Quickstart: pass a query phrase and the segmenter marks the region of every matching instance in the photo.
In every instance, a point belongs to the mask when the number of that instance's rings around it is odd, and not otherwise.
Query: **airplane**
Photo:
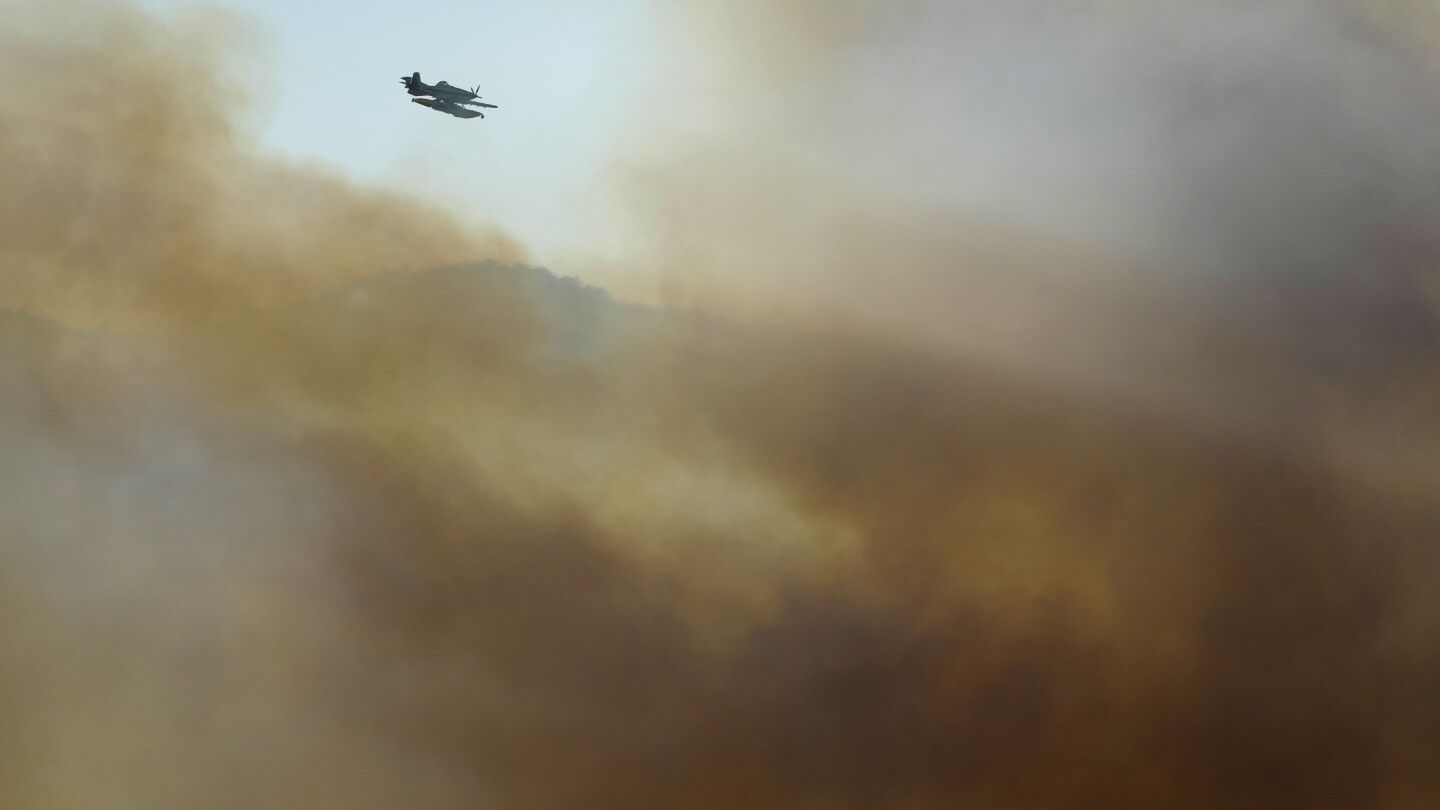
[[[470,107],[494,109],[499,106],[479,101],[478,86],[471,90],[453,86],[442,80],[434,85],[428,85],[422,81],[418,71],[409,76],[400,78],[400,82],[406,87],[408,93],[418,98],[411,98],[413,102],[456,117],[468,119],[477,117],[484,118],[483,113]]]

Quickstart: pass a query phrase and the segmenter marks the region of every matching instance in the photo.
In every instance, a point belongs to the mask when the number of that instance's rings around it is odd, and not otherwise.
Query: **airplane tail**
[[[419,72],[417,71],[410,76],[401,78],[400,82],[408,88],[413,87],[421,83],[421,77]]]

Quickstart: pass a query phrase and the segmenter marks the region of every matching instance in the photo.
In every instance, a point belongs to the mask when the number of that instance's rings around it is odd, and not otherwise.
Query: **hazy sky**
[[[630,120],[630,102],[656,35],[640,0],[620,0],[599,4],[568,0],[445,2],[417,4],[322,0],[298,4],[279,0],[224,0],[214,5],[237,12],[257,28],[254,119],[265,145],[301,160],[330,165],[348,177],[413,191],[433,201],[455,206],[461,219],[495,221],[515,233],[541,263],[591,235],[574,231],[595,220],[582,209],[601,202],[586,192],[605,169],[614,141],[645,122]],[[397,79],[418,70],[426,80],[479,87],[484,98],[501,106],[484,121],[461,121],[410,105]],[[190,0],[145,0],[148,5],[168,12],[202,6]]]

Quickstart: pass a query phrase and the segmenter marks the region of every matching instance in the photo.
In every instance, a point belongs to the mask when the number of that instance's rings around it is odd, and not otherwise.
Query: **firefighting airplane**
[[[481,102],[477,87],[471,90],[453,86],[442,80],[434,85],[424,84],[419,73],[415,72],[410,76],[401,78],[400,82],[405,86],[413,102],[456,117],[466,119],[478,117],[484,118],[483,113],[470,107],[496,109],[497,105]]]

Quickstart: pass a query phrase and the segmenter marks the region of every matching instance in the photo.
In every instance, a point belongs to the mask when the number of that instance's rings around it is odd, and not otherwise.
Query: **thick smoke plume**
[[[1006,191],[936,169],[931,186],[879,164],[839,171],[853,145],[922,145],[913,132],[965,132],[946,84],[917,80],[896,111],[940,116],[925,127],[841,129],[824,105],[803,106],[787,121],[677,161],[662,132],[626,177],[634,234],[681,304],[709,304],[713,275],[735,268],[728,317],[618,303],[597,289],[514,264],[524,257],[502,234],[475,233],[416,200],[355,186],[258,155],[235,120],[231,21],[207,15],[172,24],[108,4],[7,11],[0,30],[0,806],[22,808],[1109,807],[1432,807],[1440,797],[1440,509],[1437,495],[1436,152],[1427,44],[1402,5],[1262,3],[1174,7],[1168,21],[1125,3],[736,5],[721,22],[695,3],[669,13],[717,36],[697,72],[772,81],[777,113],[808,91],[841,92],[843,63],[945,68],[959,89],[1001,80],[981,144],[995,161],[1029,147]],[[733,63],[735,36],[755,43],[753,63]],[[1089,149],[1063,155],[1067,132]],[[968,30],[971,48],[940,47]]]
[[[1440,38],[1426,5],[1401,2],[1129,3],[846,0],[840,3],[766,2],[665,4],[678,50],[703,53],[655,84],[656,129],[623,173],[629,221],[642,237],[630,257],[657,274],[662,295],[682,304],[832,323],[1011,368],[1079,393],[1233,429],[1273,432],[1293,424],[1296,411],[1329,406],[1304,399],[1321,386],[1354,395],[1427,378],[1436,352],[1434,213],[1440,209],[1440,153],[1430,135],[1440,123]]]

